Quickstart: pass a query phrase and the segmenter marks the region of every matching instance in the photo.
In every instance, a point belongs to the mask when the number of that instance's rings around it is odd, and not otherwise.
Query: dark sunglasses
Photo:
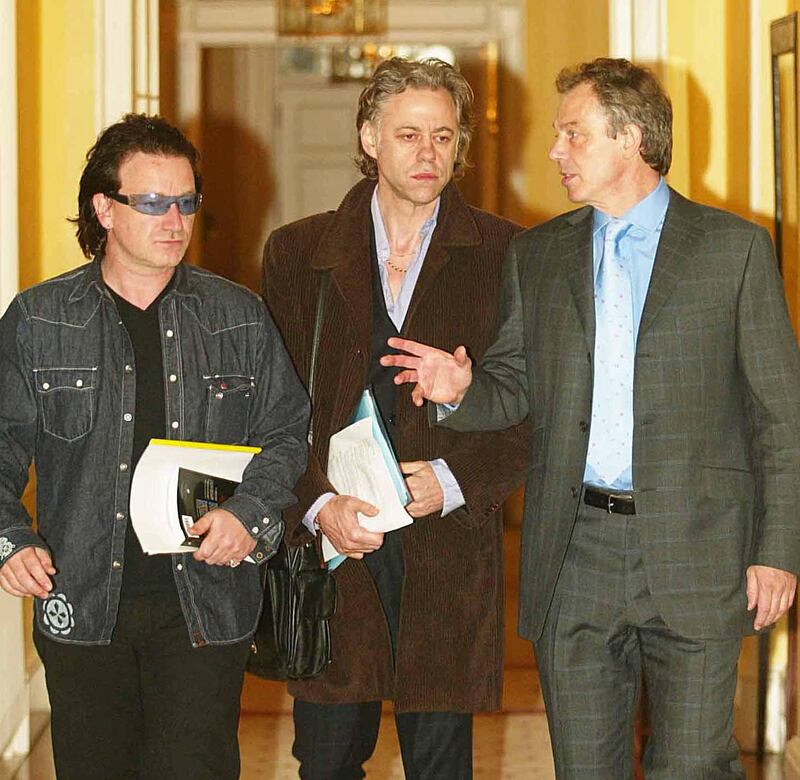
[[[158,193],[136,194],[125,195],[118,192],[108,192],[107,196],[118,202],[128,206],[140,213],[153,216],[166,214],[174,203],[176,204],[180,213],[185,216],[195,214],[201,205],[202,199],[202,193],[189,193],[176,196],[166,196]]]

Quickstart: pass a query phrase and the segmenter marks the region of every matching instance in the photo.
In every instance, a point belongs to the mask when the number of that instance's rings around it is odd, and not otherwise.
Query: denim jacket
[[[56,570],[49,598],[35,601],[38,628],[54,640],[86,644],[108,644],[114,628],[120,596],[130,489],[136,373],[133,346],[95,261],[18,294],[0,321],[0,566],[23,547],[36,546],[50,550]],[[201,269],[183,264],[177,266],[174,284],[159,304],[166,414],[164,438],[261,446],[263,451],[246,467],[241,484],[224,506],[240,520],[257,543],[251,557],[262,563],[275,551],[283,532],[282,510],[296,501],[291,490],[306,466],[309,403],[272,320],[259,298],[244,288]],[[196,562],[191,554],[172,555],[173,575],[193,645],[242,641],[254,631],[262,602],[259,567],[246,562],[235,568]],[[36,465],[37,533],[21,501],[32,457]]]

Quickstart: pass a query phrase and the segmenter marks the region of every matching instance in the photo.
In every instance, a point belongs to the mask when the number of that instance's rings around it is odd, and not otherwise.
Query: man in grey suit
[[[744,778],[731,728],[740,635],[772,625],[792,605],[800,562],[800,361],[769,236],[764,230],[727,213],[690,202],[666,186],[663,177],[670,167],[672,110],[669,99],[651,72],[623,60],[599,59],[562,72],[556,82],[561,98],[550,157],[558,166],[570,200],[589,204],[515,237],[508,252],[503,303],[495,343],[474,368],[463,346],[451,354],[397,338],[389,341],[407,355],[383,357],[384,364],[403,367],[395,382],[416,382],[414,402],[435,401],[443,424],[458,430],[504,428],[530,416],[534,431],[522,533],[520,633],[535,642],[558,778],[631,778],[633,719],[643,670],[653,726],[643,759],[647,778]]]

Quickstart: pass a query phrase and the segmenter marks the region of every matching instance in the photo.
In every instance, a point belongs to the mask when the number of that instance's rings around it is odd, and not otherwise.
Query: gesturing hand
[[[11,555],[0,570],[0,586],[9,594],[20,597],[31,596],[46,599],[53,587],[50,577],[56,573],[49,554],[46,550],[38,547],[26,547]]]
[[[438,403],[459,404],[463,398],[472,381],[472,371],[471,362],[464,347],[459,345],[453,354],[410,340],[393,337],[388,340],[388,345],[405,353],[381,356],[380,363],[385,366],[394,366],[404,368],[394,378],[395,384],[416,383],[412,393],[413,404],[421,407],[425,399]]]
[[[208,512],[197,521],[192,528],[193,532],[204,536],[200,546],[193,556],[197,561],[204,561],[208,564],[225,565],[238,565],[242,559],[251,553],[256,546],[256,542],[251,536],[236,516],[222,508],[216,508]]]
[[[785,614],[794,602],[797,579],[795,575],[780,569],[766,566],[755,565],[748,567],[746,574],[747,584],[748,611],[757,608],[756,616],[754,622],[754,628],[758,630],[774,623]]]
[[[351,558],[363,558],[365,553],[372,552],[380,548],[383,542],[383,533],[372,532],[361,526],[358,520],[359,513],[373,518],[380,512],[376,507],[353,496],[337,495],[328,500],[317,515],[319,527],[337,551]]]

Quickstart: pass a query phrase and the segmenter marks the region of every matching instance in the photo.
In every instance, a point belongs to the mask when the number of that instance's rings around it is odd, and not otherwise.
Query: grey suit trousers
[[[733,706],[740,639],[690,640],[671,631],[658,614],[649,591],[642,561],[638,529],[647,516],[612,514],[582,504],[543,633],[535,645],[546,706],[558,779],[630,780],[632,772],[633,721],[643,671],[648,694],[652,732],[646,744],[643,761],[647,780],[691,780],[695,778],[745,778],[732,734]]]

